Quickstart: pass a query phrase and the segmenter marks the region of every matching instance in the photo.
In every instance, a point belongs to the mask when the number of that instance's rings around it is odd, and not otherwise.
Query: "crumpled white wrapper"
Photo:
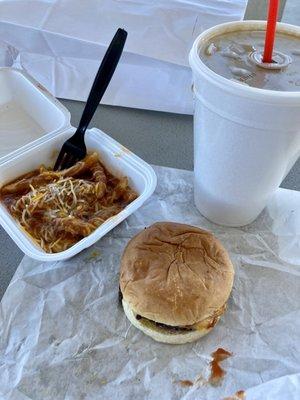
[[[19,52],[14,67],[19,65],[41,83],[56,97],[85,101],[103,55],[117,28],[122,27],[128,31],[128,37],[122,58],[111,83],[103,99],[103,103],[131,107],[192,114],[191,73],[188,67],[188,52],[196,36],[209,27],[225,22],[242,19],[247,4],[247,0],[102,0],[20,0],[0,0],[0,37]]]
[[[43,263],[24,257],[3,298],[1,306],[0,349],[0,399],[22,400],[27,399],[56,399],[184,399],[219,400],[240,390],[246,390],[247,400],[297,400],[300,395],[300,193],[288,190],[280,189],[262,215],[252,224],[243,228],[225,228],[209,222],[197,212],[193,204],[192,172],[157,167],[158,187],[154,195],[144,206],[96,244],[75,257],[65,262]],[[157,343],[134,328],[126,319],[118,301],[119,262],[123,249],[131,237],[145,227],[158,220],[169,220],[187,223],[212,230],[228,250],[234,263],[236,273],[233,290],[226,313],[211,333],[193,344],[174,346]],[[222,363],[227,373],[221,386],[181,387],[176,381],[184,379],[193,380],[198,376],[207,374],[210,356],[219,346],[233,352],[233,356]]]

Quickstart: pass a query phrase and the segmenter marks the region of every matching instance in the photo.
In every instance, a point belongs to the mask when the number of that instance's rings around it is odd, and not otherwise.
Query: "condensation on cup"
[[[215,223],[231,226],[242,226],[252,222],[260,213],[300,155],[300,27],[278,23],[272,65],[262,65],[261,60],[263,49],[266,23],[259,21],[242,21],[219,25],[204,32],[196,39],[189,55],[190,64],[193,71],[195,102],[194,129],[194,192],[195,204],[201,213]]]

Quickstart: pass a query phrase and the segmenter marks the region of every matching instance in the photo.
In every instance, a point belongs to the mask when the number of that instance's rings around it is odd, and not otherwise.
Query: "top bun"
[[[124,251],[121,262],[120,288],[124,299],[134,312],[144,317],[166,325],[177,326],[192,325],[213,315],[226,303],[232,289],[234,273],[232,264],[226,251],[218,240],[211,233],[195,227],[183,224],[168,222],[159,222],[145,229],[131,239]]]

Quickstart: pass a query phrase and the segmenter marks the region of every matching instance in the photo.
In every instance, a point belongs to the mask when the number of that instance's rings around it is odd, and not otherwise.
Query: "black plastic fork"
[[[54,168],[54,170],[62,170],[70,167],[85,157],[87,152],[84,137],[87,128],[105,92],[117,66],[123,50],[127,36],[127,32],[124,30],[119,28],[116,33],[109,46],[102,61],[94,81],[85,106],[79,125],[74,135],[65,142],[64,143],[56,161]]]

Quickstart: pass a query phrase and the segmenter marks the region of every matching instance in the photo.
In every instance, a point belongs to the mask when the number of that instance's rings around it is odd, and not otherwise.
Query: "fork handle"
[[[123,50],[126,40],[127,36],[127,32],[123,29],[119,28],[116,33],[111,42],[106,52],[99,68],[91,89],[84,110],[76,133],[81,136],[83,136],[96,110],[98,105],[102,98],[105,92],[117,66]]]

